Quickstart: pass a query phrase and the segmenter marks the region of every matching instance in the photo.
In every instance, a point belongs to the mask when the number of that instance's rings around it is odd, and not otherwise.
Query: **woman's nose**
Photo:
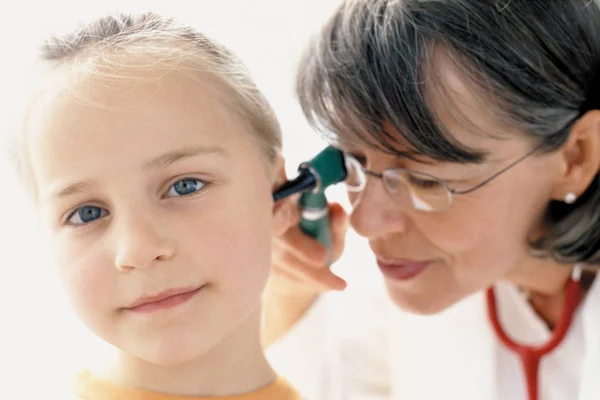
[[[401,233],[407,230],[410,221],[408,217],[404,206],[392,198],[385,189],[380,179],[370,177],[363,191],[356,193],[351,193],[349,197],[353,207],[353,210],[350,216],[350,222],[352,226],[359,235],[368,238],[373,238],[383,236],[394,233]]]

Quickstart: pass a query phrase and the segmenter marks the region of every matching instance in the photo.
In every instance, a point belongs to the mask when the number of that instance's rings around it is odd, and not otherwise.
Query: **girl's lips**
[[[141,298],[125,309],[132,312],[145,314],[152,313],[161,310],[169,309],[175,307],[188,301],[202,289],[202,287],[191,289],[174,289],[163,292],[157,295]]]
[[[391,279],[404,281],[409,280],[417,276],[425,270],[431,263],[431,261],[394,260],[377,258],[377,263],[384,276]]]

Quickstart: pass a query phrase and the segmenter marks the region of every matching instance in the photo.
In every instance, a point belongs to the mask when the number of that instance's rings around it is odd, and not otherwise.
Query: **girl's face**
[[[258,315],[261,294],[269,273],[271,248],[272,186],[277,172],[267,162],[251,131],[218,97],[218,88],[208,78],[203,86],[195,84],[184,75],[173,71],[127,71],[135,78],[109,81],[101,78],[81,78],[70,88],[87,96],[86,102],[77,102],[67,89],[40,100],[33,109],[28,139],[29,154],[42,223],[47,233],[64,286],[78,315],[99,336],[127,353],[153,363],[174,364],[193,359],[209,351],[244,324]]]

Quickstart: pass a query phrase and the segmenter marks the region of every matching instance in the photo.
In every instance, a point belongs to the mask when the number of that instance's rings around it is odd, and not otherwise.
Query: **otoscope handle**
[[[329,259],[331,259],[331,236],[329,214],[327,200],[323,192],[319,191],[314,193],[307,192],[302,194],[300,198],[301,215],[300,226],[302,231],[306,234],[314,238],[327,248]]]

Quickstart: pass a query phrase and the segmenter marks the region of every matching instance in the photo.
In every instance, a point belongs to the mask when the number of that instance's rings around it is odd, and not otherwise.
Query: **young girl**
[[[39,61],[41,82],[29,103],[19,145],[20,172],[30,189],[64,286],[78,316],[94,332],[117,349],[118,357],[106,368],[84,372],[76,378],[76,397],[87,399],[299,399],[299,395],[270,368],[262,352],[260,340],[261,295],[270,270],[272,223],[272,190],[281,167],[279,127],[273,113],[241,65],[230,52],[194,30],[154,14],[137,16],[107,16],[65,36],[48,40]]]

